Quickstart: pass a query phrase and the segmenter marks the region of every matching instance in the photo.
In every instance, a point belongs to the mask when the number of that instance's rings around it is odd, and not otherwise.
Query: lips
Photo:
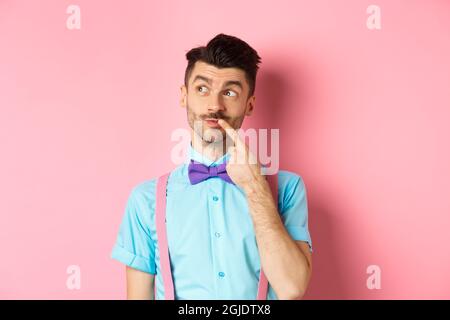
[[[217,128],[221,126],[218,123],[218,119],[213,119],[209,118],[211,119],[206,119],[204,120],[206,124],[210,127]]]

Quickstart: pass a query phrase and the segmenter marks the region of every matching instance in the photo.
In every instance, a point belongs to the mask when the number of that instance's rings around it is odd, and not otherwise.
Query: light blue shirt
[[[210,178],[198,184],[191,185],[188,176],[188,160],[174,169],[169,176],[167,187],[167,202],[166,213],[167,233],[174,288],[175,299],[201,299],[205,300],[224,299],[256,299],[260,268],[260,261],[253,224],[245,195],[242,189],[217,177]],[[155,275],[156,291],[156,300],[164,299],[164,289],[161,272],[155,218],[155,206],[156,178],[136,185],[130,193],[118,235],[111,257],[133,268]],[[308,242],[312,252],[312,244],[308,228],[308,212],[305,186],[301,177],[293,173],[280,170],[278,174],[278,199],[279,211],[287,231],[294,240],[300,240]],[[208,166],[215,166],[228,160],[229,153],[214,162],[204,157],[189,145],[188,158],[201,162]],[[277,299],[275,292],[269,284],[268,299]]]

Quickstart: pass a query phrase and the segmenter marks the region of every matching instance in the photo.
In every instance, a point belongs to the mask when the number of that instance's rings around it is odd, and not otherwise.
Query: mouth
[[[220,128],[220,125],[218,123],[218,119],[214,119],[210,118],[204,120],[206,124],[210,127],[215,128]]]

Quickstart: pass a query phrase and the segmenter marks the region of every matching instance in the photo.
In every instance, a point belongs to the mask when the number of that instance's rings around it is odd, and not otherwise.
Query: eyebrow
[[[235,85],[239,87],[240,87],[241,90],[243,90],[243,86],[241,82],[241,81],[234,80],[230,80],[226,82],[225,81],[224,87],[231,86],[231,85]],[[202,80],[206,82],[210,85],[211,85],[212,81],[211,79],[201,75],[198,75],[194,78],[193,83],[194,83],[198,80]]]

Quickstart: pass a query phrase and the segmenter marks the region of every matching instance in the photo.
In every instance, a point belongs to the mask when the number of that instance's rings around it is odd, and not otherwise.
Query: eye
[[[227,96],[234,97],[238,95],[233,91],[229,90],[228,90],[226,92],[226,96],[228,92],[229,93],[232,94]]]
[[[207,90],[208,89],[204,86],[198,86],[197,89],[197,91],[201,93],[205,93]]]

